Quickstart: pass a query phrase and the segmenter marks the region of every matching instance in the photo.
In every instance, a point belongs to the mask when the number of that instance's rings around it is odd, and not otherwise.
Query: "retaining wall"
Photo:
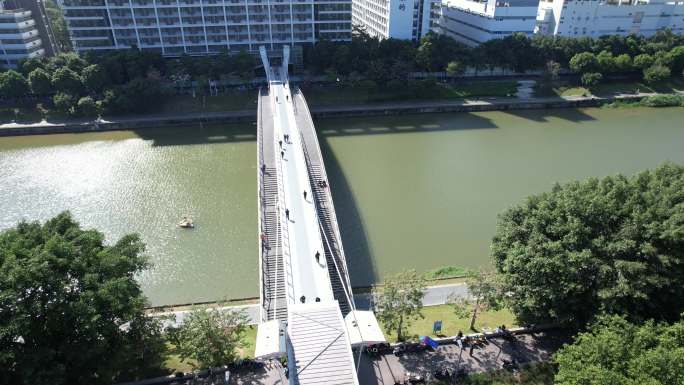
[[[394,115],[410,114],[510,110],[597,107],[617,100],[626,101],[637,101],[645,97],[636,95],[610,98],[580,98],[569,100],[552,99],[544,100],[534,99],[530,100],[492,101],[471,102],[467,104],[448,102],[422,102],[399,104],[388,103],[383,105],[323,107],[310,110],[315,119],[325,118]],[[196,124],[211,124],[252,123],[256,121],[256,111],[213,112],[208,116],[187,115],[170,118],[163,117],[127,118],[120,121],[94,122],[75,122],[52,124],[17,125],[0,128],[0,136],[10,136],[111,131],[118,130],[133,130],[147,128],[177,126]]]

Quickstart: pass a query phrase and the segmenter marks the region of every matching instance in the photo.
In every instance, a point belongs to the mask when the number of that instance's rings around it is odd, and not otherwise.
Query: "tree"
[[[98,108],[96,102],[90,96],[86,96],[79,99],[77,103],[76,108],[79,114],[83,116],[92,117],[98,114]]]
[[[7,98],[14,99],[20,98],[26,95],[29,90],[28,82],[21,74],[13,70],[0,73],[0,95]]]
[[[399,273],[384,280],[382,286],[379,290],[374,292],[376,299],[376,312],[379,319],[388,330],[396,330],[398,340],[403,340],[405,331],[414,319],[423,317],[422,312],[422,301],[425,289],[425,279],[412,270]]]
[[[617,316],[602,317],[587,331],[576,336],[572,344],[564,346],[555,356],[555,360],[558,365],[558,371],[555,377],[554,385],[614,385],[621,384],[630,385],[634,384],[667,385],[684,383],[684,320],[671,325],[659,324],[649,321],[642,325],[635,325]]]
[[[22,222],[0,234],[0,320],[0,383],[23,384],[107,384],[134,379],[153,373],[153,366],[163,362],[164,343],[161,339],[160,325],[144,315],[146,300],[134,276],[148,266],[146,260],[141,254],[145,247],[137,235],[126,235],[112,245],[105,244],[105,235],[95,230],[82,230],[66,211],[42,224]]]
[[[67,67],[61,67],[55,71],[52,77],[52,82],[54,87],[56,91],[70,94],[75,95],[79,95],[83,92],[83,87],[81,77],[75,72],[71,69]]]
[[[649,83],[656,83],[664,80],[670,77],[671,73],[670,69],[666,66],[662,64],[657,64],[657,63],[648,68],[644,69],[643,73],[645,81]]]
[[[603,75],[600,73],[592,72],[588,72],[590,73],[586,73],[582,74],[581,79],[582,84],[586,86],[593,86],[598,84],[603,79]]]
[[[573,56],[569,63],[570,65],[570,69],[578,73],[583,74],[597,71],[599,68],[598,61],[596,57],[593,53],[589,52],[583,52],[577,54]]]
[[[76,101],[72,95],[63,92],[59,92],[53,96],[53,103],[55,107],[59,110],[63,112],[70,112]]]
[[[684,46],[677,46],[670,51],[670,55],[672,59],[672,73],[678,76],[682,76],[682,71],[684,71]]]
[[[544,77],[549,80],[556,80],[558,79],[561,67],[559,63],[552,60],[549,60],[546,64],[544,73]]]
[[[500,215],[491,250],[497,269],[502,274],[504,291],[512,293],[506,302],[522,323],[558,323],[583,326],[600,312],[625,315],[630,320],[639,321],[651,318],[675,321],[684,309],[684,191],[684,167],[667,163],[654,170],[627,177],[620,175],[553,186],[552,191],[529,197],[525,202],[506,211]]]
[[[49,74],[45,70],[41,68],[37,68],[31,71],[28,77],[28,81],[32,92],[37,95],[45,95],[50,94],[53,90],[51,78]]]
[[[107,74],[101,66],[96,64],[94,64],[85,67],[82,72],[82,76],[83,84],[88,92],[95,93],[99,94],[108,83],[108,78]]]
[[[199,368],[216,367],[229,364],[235,361],[238,356],[238,348],[244,346],[243,339],[247,323],[247,315],[242,311],[230,311],[199,309],[195,309],[186,316],[180,326],[169,330],[169,339],[175,346],[175,353],[179,354],[182,361],[190,359],[196,362]]]
[[[454,77],[459,75],[463,73],[464,69],[462,63],[458,61],[450,61],[446,67],[446,71],[449,76]]]
[[[600,72],[605,73],[611,73],[616,72],[617,68],[616,66],[615,59],[611,53],[607,51],[602,51],[596,56],[597,62]]]
[[[627,54],[621,54],[621,55],[616,56],[614,61],[616,70],[619,72],[629,72],[634,70],[633,65],[632,58]]]
[[[482,270],[468,273],[466,282],[469,294],[474,298],[474,301],[470,326],[470,330],[475,330],[475,324],[478,313],[485,310],[490,309],[497,310],[501,308],[503,297],[499,280],[496,274]]]
[[[653,65],[655,61],[655,60],[651,55],[647,54],[641,54],[634,57],[633,63],[635,68],[642,69],[642,70],[647,68]]]

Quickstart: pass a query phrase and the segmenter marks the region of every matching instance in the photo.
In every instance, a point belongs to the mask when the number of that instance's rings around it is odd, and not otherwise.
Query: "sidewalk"
[[[616,100],[637,99],[658,94],[650,93],[640,93],[638,94],[619,94],[608,97],[584,96],[561,97],[487,98],[456,100],[436,100],[400,101],[355,105],[311,107],[311,111],[314,118],[330,116],[383,115],[391,112],[402,113],[476,111],[507,109],[566,107],[586,107]],[[199,112],[171,114],[158,114],[131,116],[117,118],[107,117],[98,122],[92,119],[62,119],[48,122],[44,121],[32,123],[8,123],[0,124],[0,135],[40,134],[66,132],[121,130],[175,124],[185,124],[195,122],[219,123],[232,122],[246,122],[256,120],[256,110],[236,110],[233,111]]]
[[[423,306],[432,306],[445,304],[451,295],[462,296],[467,296],[467,288],[465,284],[459,284],[438,285],[427,287],[423,300]],[[248,317],[250,326],[260,323],[260,304],[253,304],[251,305],[223,306],[216,308],[222,311],[227,311],[244,310]],[[172,326],[178,326],[182,324],[183,320],[191,310],[181,310],[175,311],[152,313],[155,316],[175,316],[175,320],[171,320],[167,319],[162,322],[165,327]],[[357,294],[354,297],[357,309],[364,310],[370,309],[370,305],[371,293]]]
[[[398,357],[390,353],[373,359],[367,355],[361,355],[359,374],[359,383],[366,385],[373,385],[402,383],[406,378],[406,372],[412,372],[430,379],[437,370],[447,369],[453,372],[459,369],[464,369],[466,373],[472,373],[496,370],[502,368],[503,360],[514,360],[520,364],[547,361],[568,339],[567,335],[561,330],[551,330],[532,334],[518,334],[513,341],[508,341],[502,338],[490,338],[484,347],[474,349],[471,356],[469,348],[460,349],[456,344],[441,345],[434,351],[426,351],[415,353],[407,353]]]

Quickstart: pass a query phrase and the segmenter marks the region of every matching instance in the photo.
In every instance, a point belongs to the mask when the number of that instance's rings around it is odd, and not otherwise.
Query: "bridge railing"
[[[332,241],[333,245],[337,247],[341,264],[341,269],[338,265],[333,254],[333,259],[338,274],[341,278],[342,282],[345,287],[345,292],[348,298],[349,304],[352,309],[355,309],[352,288],[350,283],[348,269],[346,263],[346,255],[344,250],[334,205],[329,189],[325,195],[326,203],[330,208],[329,213],[332,226],[334,239]],[[308,105],[304,96],[298,88],[296,91],[297,96],[301,98],[302,102],[303,112],[310,125],[314,131],[312,136],[317,150],[320,151],[320,145],[315,131],[315,127]],[[306,146],[303,146],[307,163],[307,167],[312,163]],[[328,176],[323,164],[320,171],[325,181],[329,184]],[[305,143],[301,129],[299,134],[302,135],[302,143]],[[330,241],[325,234],[326,232],[322,231],[328,243]],[[319,226],[323,227],[322,225],[319,219]],[[330,251],[335,251],[332,247]],[[322,160],[322,153],[320,155]]]

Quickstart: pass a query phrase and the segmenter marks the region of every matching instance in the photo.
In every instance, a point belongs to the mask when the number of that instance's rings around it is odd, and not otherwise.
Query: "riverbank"
[[[570,108],[596,107],[612,103],[635,103],[646,97],[657,95],[652,93],[639,93],[635,94],[619,94],[607,97],[584,96],[512,98],[494,98],[467,100],[440,100],[378,103],[367,105],[348,105],[321,107],[313,107],[311,111],[315,119],[330,118],[397,115],[430,113],[467,112]],[[214,124],[255,123],[256,113],[250,109],[239,111],[207,112],[196,112],[181,114],[152,115],[104,120],[71,119],[58,122],[43,121],[31,124],[9,123],[0,125],[0,136],[34,135],[64,133],[97,132],[200,124]]]

